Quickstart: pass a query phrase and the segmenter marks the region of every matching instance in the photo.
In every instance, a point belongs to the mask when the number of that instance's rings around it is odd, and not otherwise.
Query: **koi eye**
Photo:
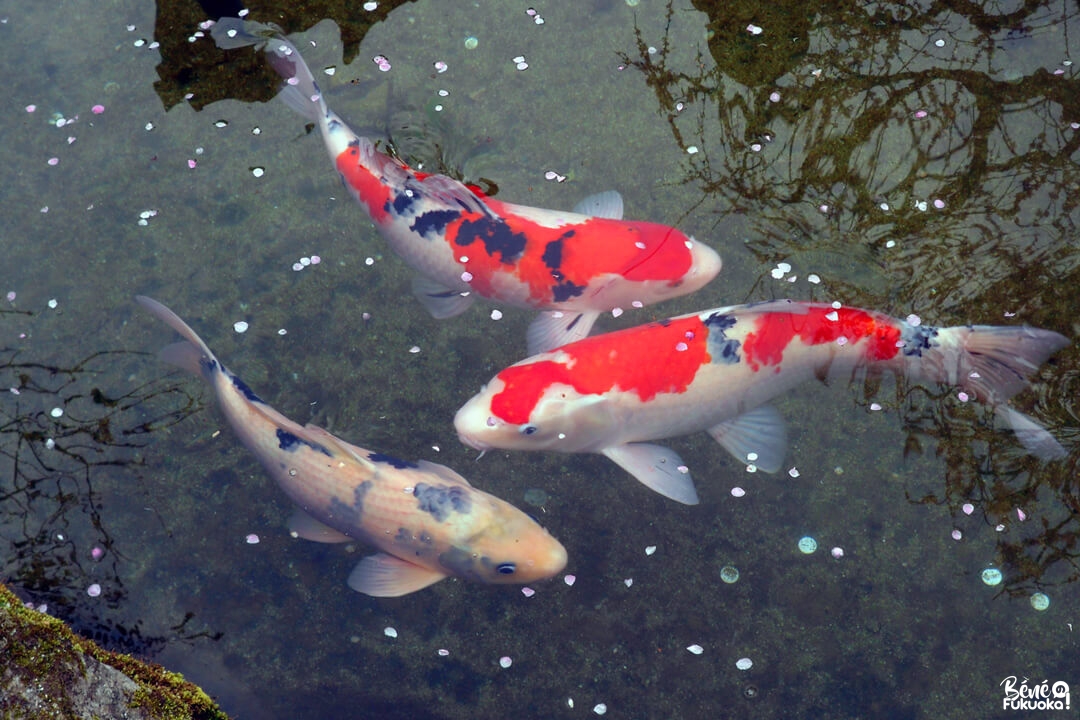
[[[493,416],[489,416],[486,421],[486,425],[489,427],[494,427],[496,424],[496,420]]]
[[[516,570],[516,564],[508,561],[507,563],[503,563],[497,566],[497,570],[500,574],[507,575],[513,574]]]
[[[519,432],[524,435],[530,435],[535,433],[539,429],[533,425],[524,425],[519,428]]]

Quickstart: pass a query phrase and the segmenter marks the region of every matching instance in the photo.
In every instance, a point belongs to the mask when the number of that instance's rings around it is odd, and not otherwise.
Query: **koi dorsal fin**
[[[375,466],[368,458],[370,451],[354,446],[320,427],[307,423],[303,428],[305,439],[323,445],[333,451],[352,458],[367,468],[375,471]]]
[[[425,177],[417,182],[414,191],[418,191],[422,194],[433,198],[445,204],[467,211],[494,217],[493,211],[488,207],[466,186],[462,183],[445,175],[437,174]]]
[[[416,463],[419,469],[437,476],[446,481],[453,483],[459,483],[467,487],[471,487],[471,483],[465,478],[449,467],[439,464],[424,460],[418,460]]]
[[[624,211],[624,204],[622,196],[616,191],[612,190],[594,194],[583,198],[575,207],[573,211],[578,214],[613,220],[622,220]]]

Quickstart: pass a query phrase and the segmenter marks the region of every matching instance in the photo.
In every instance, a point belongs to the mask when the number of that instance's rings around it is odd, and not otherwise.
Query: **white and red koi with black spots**
[[[1049,356],[1070,342],[1057,332],[1026,327],[971,326],[940,328],[911,323],[872,311],[814,303],[778,301],[709,310],[585,339],[527,359],[500,372],[456,413],[455,424],[462,442],[476,449],[546,450],[603,453],[655,491],[690,505],[699,500],[683,461],[670,449],[644,442],[706,430],[736,457],[770,473],[780,469],[786,452],[786,435],[780,415],[765,402],[810,379],[852,374],[857,368],[892,371],[913,380],[953,384],[976,400],[993,406],[1031,452],[1047,460],[1065,456],[1065,450],[1045,429],[1005,404]]]
[[[541,352],[586,336],[601,312],[649,305],[696,291],[715,277],[722,266],[718,253],[674,228],[661,224],[622,220],[622,199],[613,191],[586,198],[573,212],[536,208],[502,202],[445,175],[420,173],[377,149],[369,139],[357,135],[328,105],[296,47],[267,27],[224,17],[213,29],[213,35],[223,49],[262,44],[272,66],[287,82],[280,97],[318,126],[330,156],[347,188],[364,208],[395,253],[418,273],[413,291],[434,317],[450,317],[464,311],[476,296],[515,307],[544,311],[528,330],[529,353]]]
[[[348,579],[349,587],[372,596],[398,596],[418,590],[449,576],[487,583],[525,583],[549,578],[564,569],[568,558],[564,547],[530,517],[512,505],[475,488],[450,468],[425,461],[409,462],[352,445],[320,428],[294,423],[258,398],[251,389],[221,364],[192,329],[170,309],[152,299],[140,296],[136,302],[186,339],[162,350],[162,358],[204,378],[214,389],[220,406],[233,430],[299,509],[290,520],[290,528],[296,536],[322,542],[362,541],[382,551],[362,559]]]

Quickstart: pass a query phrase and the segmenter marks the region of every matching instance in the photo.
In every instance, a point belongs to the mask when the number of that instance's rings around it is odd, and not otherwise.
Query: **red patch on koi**
[[[389,216],[386,209],[392,201],[393,191],[359,162],[359,153],[356,147],[351,146],[337,156],[335,160],[335,166],[346,184],[354,190],[361,202],[365,205],[372,220],[379,224],[385,224]]]
[[[568,385],[581,395],[600,395],[613,390],[635,393],[643,403],[662,393],[676,394],[685,392],[701,367],[711,361],[707,346],[708,330],[697,316],[667,322],[647,325],[585,339],[554,351],[569,356],[558,361],[546,359],[505,369],[496,377],[504,383],[503,389],[492,397],[491,408],[495,416],[510,424],[525,424],[546,390],[554,384]]]
[[[463,223],[477,220],[479,216],[463,214],[460,221],[447,228],[446,236],[458,257],[463,255],[469,258],[467,268],[473,277],[472,284],[479,294],[490,294],[493,275],[497,272],[510,273],[529,287],[529,297],[536,306],[547,306],[556,300],[556,288],[561,286],[564,301],[569,288],[584,289],[603,275],[620,276],[633,282],[660,281],[677,284],[691,268],[692,259],[686,236],[678,230],[660,224],[591,218],[581,223],[549,228],[515,213],[513,207],[485,197],[484,202],[503,222],[500,234],[524,237],[524,248],[514,263],[506,263],[501,256],[487,252],[478,238],[459,238],[458,233]],[[550,244],[563,238],[558,262],[554,267],[545,256]]]
[[[847,308],[833,309],[830,305],[809,306],[806,314],[776,312],[762,314],[756,320],[755,329],[746,335],[743,344],[745,356],[752,369],[756,372],[763,365],[775,365],[777,372],[785,350],[796,336],[808,346],[837,341],[841,336],[852,344],[869,337],[869,344],[865,351],[868,359],[878,361],[893,358],[899,351],[900,330],[891,319],[873,315],[862,310]],[[835,312],[837,319],[832,321],[826,316]]]

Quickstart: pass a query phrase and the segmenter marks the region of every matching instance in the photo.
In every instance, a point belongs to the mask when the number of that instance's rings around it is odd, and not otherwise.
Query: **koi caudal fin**
[[[213,369],[219,366],[215,357],[208,347],[196,333],[183,320],[167,307],[154,299],[144,296],[136,296],[135,301],[145,310],[169,326],[184,338],[184,340],[167,346],[160,351],[159,356],[164,361],[201,377],[212,383]]]
[[[231,17],[223,17],[211,28],[211,34],[218,46],[223,49],[232,49],[250,46],[263,49],[272,68],[287,82],[280,96],[290,107],[311,121],[318,122],[327,115],[327,109],[317,82],[295,46],[284,37],[280,29],[275,26],[246,21]]]
[[[1070,343],[1067,338],[1053,331],[1027,327],[989,326],[939,328],[906,328],[904,354],[907,359],[907,376],[955,385],[972,399],[992,406],[999,417],[1008,423],[1028,451],[1044,460],[1060,459],[1068,453],[1047,430],[1030,418],[1007,406],[1008,400],[1028,386],[1030,378],[1049,357]]]

